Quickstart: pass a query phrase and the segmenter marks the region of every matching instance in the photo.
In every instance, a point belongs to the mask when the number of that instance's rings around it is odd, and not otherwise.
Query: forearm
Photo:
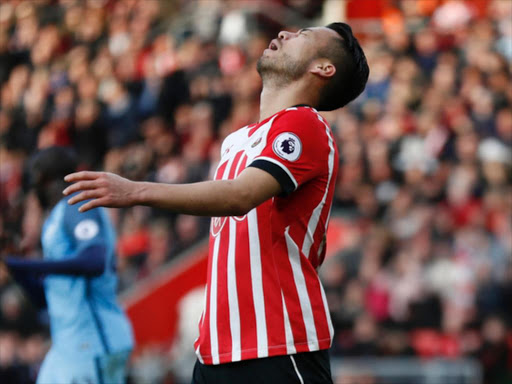
[[[135,204],[146,205],[158,208],[166,209],[184,214],[203,216],[233,216],[242,215],[252,208],[253,203],[251,196],[242,189],[238,187],[236,182],[232,180],[220,180],[216,181],[208,181],[189,184],[168,184],[144,182],[137,182],[135,189]]]
[[[260,169],[249,167],[233,180],[220,180],[178,185],[143,182],[135,182],[111,173],[82,171],[65,176],[65,181],[73,183],[63,191],[64,195],[70,195],[76,192],[81,192],[69,198],[68,204],[74,204],[88,200],[85,204],[81,205],[78,210],[84,212],[97,207],[111,207],[116,208],[129,207],[135,205],[145,205],[174,211],[179,213],[200,216],[237,216],[245,214],[255,207],[282,192],[281,185],[272,175]]]
[[[95,245],[84,249],[73,258],[62,260],[27,260],[14,257],[10,257],[6,258],[5,262],[10,271],[14,273],[15,277],[25,273],[45,275],[53,274],[60,275],[91,276],[90,277],[97,276],[104,272],[105,260],[105,248],[99,245]]]

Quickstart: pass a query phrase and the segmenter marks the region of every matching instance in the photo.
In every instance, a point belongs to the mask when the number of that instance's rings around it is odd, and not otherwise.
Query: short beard
[[[261,77],[264,86],[282,87],[291,83],[292,82],[297,80],[304,75],[308,67],[309,63],[308,61],[296,62],[288,54],[282,53],[279,58],[271,58],[263,56],[260,57],[257,63],[257,70]]]

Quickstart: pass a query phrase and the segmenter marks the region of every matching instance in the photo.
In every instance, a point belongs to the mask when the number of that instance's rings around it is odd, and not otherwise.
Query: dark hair
[[[31,186],[48,182],[58,179],[62,179],[68,174],[76,171],[78,163],[77,157],[73,150],[65,147],[53,146],[39,151],[31,157],[28,163],[28,170]]]
[[[335,44],[330,44],[319,52],[319,54],[332,60],[336,68],[336,73],[331,81],[326,85],[322,91],[319,104],[316,109],[325,111],[329,111],[343,107],[362,93],[366,85],[369,74],[369,69],[365,55],[358,41],[353,35],[351,27],[345,23],[338,22],[327,25],[326,28],[333,30],[339,34],[342,39],[336,39]]]
[[[78,163],[77,157],[74,151],[70,148],[53,146],[42,150],[33,155],[26,164],[25,173],[25,180],[26,190],[33,190],[36,194],[43,208],[47,208],[56,204],[62,197],[62,191],[66,185],[63,178],[68,174],[76,171]]]

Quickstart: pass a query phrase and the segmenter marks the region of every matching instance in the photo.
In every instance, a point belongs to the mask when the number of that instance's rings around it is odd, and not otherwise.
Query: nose
[[[294,35],[295,34],[287,31],[280,31],[278,35],[278,38],[283,40],[287,40],[288,39]]]

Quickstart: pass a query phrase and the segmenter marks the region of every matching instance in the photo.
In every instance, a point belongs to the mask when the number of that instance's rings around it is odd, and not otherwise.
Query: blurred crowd
[[[341,160],[333,212],[343,224],[343,246],[321,270],[336,332],[332,354],[342,356],[470,356],[479,359],[485,371],[485,383],[504,383],[512,366],[512,339],[508,330],[512,322],[512,86],[512,2],[496,0],[474,3],[456,0],[382,1],[386,6],[377,24],[353,23],[356,34],[360,37],[372,71],[366,91],[347,108],[324,114],[336,134]],[[67,0],[5,0],[0,7],[0,253],[39,257],[42,214],[26,185],[25,161],[38,149],[53,145],[73,146],[80,158],[80,169],[104,169],[132,179],[172,183],[193,182],[210,178],[219,159],[220,145],[228,133],[258,120],[261,85],[254,63],[278,31],[331,22],[326,9],[341,2],[330,0],[247,1]],[[208,234],[209,220],[140,207],[110,212],[118,232],[118,259],[121,291],[147,276],[167,261]],[[34,310],[0,265],[0,382],[31,382],[48,346],[46,316]],[[164,368],[140,365],[134,377],[153,377],[150,372]]]
[[[344,356],[411,356],[476,357],[483,365],[486,383],[506,383],[512,381],[512,335],[509,330],[512,323],[512,86],[512,2],[489,1],[480,18],[470,2],[446,1],[422,16],[419,2],[402,1],[387,12],[383,20],[383,35],[367,37],[364,46],[371,70],[369,82],[363,95],[349,107],[330,116],[340,150],[341,161],[335,204],[345,215],[344,248],[321,269],[337,333],[332,353]]]

